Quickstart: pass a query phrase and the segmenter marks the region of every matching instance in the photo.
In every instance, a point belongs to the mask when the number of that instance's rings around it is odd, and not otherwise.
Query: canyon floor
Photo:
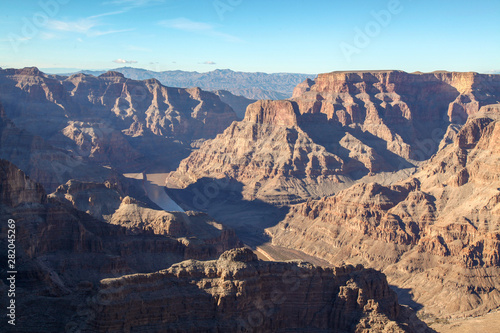
[[[485,332],[483,333],[492,332],[498,332],[500,325],[500,310],[486,315],[481,317],[439,322],[429,323],[431,328],[435,330],[440,333],[466,333]]]

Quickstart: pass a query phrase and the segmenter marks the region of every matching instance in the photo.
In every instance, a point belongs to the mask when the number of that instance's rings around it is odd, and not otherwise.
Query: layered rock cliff
[[[244,185],[243,196],[247,199],[262,199],[266,201],[288,202],[296,200],[300,201],[303,196],[322,195],[328,185],[333,186],[341,182],[344,161],[336,155],[329,152],[322,146],[315,143],[306,133],[296,126],[297,116],[293,103],[289,101],[259,101],[249,106],[243,122],[235,122],[221,135],[210,141],[205,142],[200,149],[194,152],[186,159],[182,161],[178,169],[167,177],[167,187],[185,187],[203,178],[227,178],[236,180]]]
[[[84,160],[80,157],[66,150],[55,147],[42,138],[19,128],[8,118],[2,104],[0,104],[0,158],[8,160],[16,165],[20,168],[34,180],[42,184],[47,191],[52,192],[61,184],[66,182],[71,179],[78,179],[84,181],[91,181],[101,182],[118,180],[121,177],[115,171]]]
[[[193,249],[193,257],[203,256],[202,252],[206,250],[209,257],[216,251],[223,251],[239,244],[233,230],[227,228],[204,213],[191,211],[185,212],[169,212],[162,209],[152,202],[140,188],[125,188],[124,184],[107,182],[102,183],[83,182],[72,180],[58,187],[56,191],[47,197],[67,203],[76,209],[83,211],[104,222],[124,227],[129,235],[162,235],[176,238],[189,248]],[[186,251],[190,253],[190,249]]]
[[[481,106],[500,102],[500,76],[471,73],[445,73],[411,74],[398,71],[381,71],[377,72],[337,72],[319,75],[316,80],[308,80],[297,86],[292,99],[283,101],[259,101],[249,106],[243,121],[235,123],[214,139],[205,143],[180,164],[167,180],[167,186],[174,188],[185,188],[198,182],[204,178],[231,178],[241,185],[244,199],[257,199],[275,204],[287,204],[332,194],[350,186],[356,181],[366,176],[380,175],[380,180],[388,176],[383,172],[392,172],[416,165],[427,159],[438,150],[441,140],[448,139],[455,127],[463,124],[469,115],[476,114]]]
[[[125,78],[120,72],[108,72],[96,77],[91,75],[77,74],[67,77],[47,75],[34,68],[0,70],[0,101],[5,107],[7,116],[21,129],[40,136],[53,145],[99,163],[105,163],[117,166],[132,165],[144,165],[146,160],[161,158],[168,152],[171,160],[182,158],[192,140],[211,138],[222,131],[236,119],[234,111],[214,94],[195,88],[186,89],[165,87],[158,80],[152,79],[137,81]]]
[[[337,263],[344,261],[362,264],[382,270],[388,277],[389,282],[403,290],[410,289],[414,301],[424,306],[424,311],[438,317],[447,316],[462,316],[483,314],[500,306],[500,199],[500,151],[498,147],[500,140],[500,110],[499,106],[485,108],[471,116],[457,134],[454,143],[447,145],[407,180],[391,186],[384,186],[374,183],[358,184],[335,195],[293,206],[286,218],[275,227],[268,229],[274,244],[301,250],[309,254]]]
[[[168,269],[154,273],[134,275],[102,280],[96,293],[90,297],[89,311],[83,311],[83,315],[76,315],[71,323],[73,331],[90,332],[166,331],[171,332],[282,332],[286,331],[303,332],[327,331],[332,332],[395,332],[414,331],[414,322],[404,320],[395,294],[389,287],[383,275],[373,270],[350,266],[331,268],[322,268],[303,262],[272,263],[260,261],[248,248],[226,251],[218,260],[202,262],[192,260],[176,264]]]
[[[212,245],[208,238],[203,239],[182,229],[183,224],[178,222],[181,213],[174,214],[164,227],[148,232],[144,226],[116,226],[102,222],[53,198],[47,197],[42,187],[9,162],[0,159],[0,211],[2,218],[16,220],[16,266],[19,282],[16,286],[17,332],[54,332],[66,331],[105,332],[134,330],[191,332],[217,329],[222,332],[232,332],[236,329],[260,332],[292,329],[309,333],[312,328],[337,332],[352,331],[376,332],[383,330],[394,332],[426,331],[427,327],[417,320],[413,312],[398,305],[396,294],[390,289],[383,274],[360,266],[347,266],[335,268],[323,268],[300,262],[280,263],[258,261],[254,253],[246,249],[224,251],[240,244],[219,223],[206,223],[219,231],[210,231],[228,237],[215,239]],[[192,231],[195,225],[207,220],[205,215],[187,212],[183,218]],[[184,261],[158,273],[151,273],[186,258],[210,259],[222,254],[218,260],[203,262],[194,260]],[[122,205],[134,204],[133,199],[126,197]],[[0,289],[5,293],[7,287],[2,283]],[[6,321],[2,321],[0,328],[6,329]],[[7,225],[1,224],[3,234]],[[4,238],[0,243],[6,246]],[[138,232],[139,227],[146,231]]]
[[[56,199],[47,196],[42,186],[32,180],[10,162],[0,159],[0,214],[2,218],[1,233],[7,235],[7,219],[15,220],[16,250],[16,269],[19,273],[16,288],[16,304],[19,315],[16,327],[20,327],[19,332],[61,332],[82,301],[80,292],[104,278],[159,270],[186,259],[216,259],[222,252],[241,245],[234,232],[217,223],[205,214],[190,212],[161,216],[161,221],[146,218],[139,224],[127,214],[122,214],[116,225],[103,222]],[[7,248],[7,237],[0,239],[0,247]],[[131,205],[133,199],[126,197],[122,203]],[[0,325],[7,325],[5,320]]]
[[[438,123],[445,114],[451,122],[465,122],[468,116],[477,112],[485,105],[498,103],[500,84],[500,78],[496,75],[479,74],[472,72],[463,73],[455,72],[407,73],[400,71],[373,71],[371,72],[336,72],[321,74],[314,81],[307,80],[296,87],[293,95],[294,99],[308,99],[311,103],[315,98],[319,103],[316,107],[318,111],[328,114],[329,118],[345,124],[368,121],[376,123],[383,119],[387,124],[395,123],[402,123],[412,120],[424,120]],[[303,113],[313,111],[304,104]]]

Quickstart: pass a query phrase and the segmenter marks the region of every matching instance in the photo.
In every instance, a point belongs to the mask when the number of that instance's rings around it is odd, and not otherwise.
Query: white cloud
[[[58,37],[54,34],[53,33],[41,32],[40,34],[40,38],[46,40],[54,39]]]
[[[124,29],[120,30],[116,30],[100,31],[96,30],[88,33],[88,36],[93,37],[101,36],[110,34],[128,32],[135,30],[133,29]]]
[[[109,16],[121,14],[126,12],[126,10],[120,10],[118,11],[117,11],[105,13],[94,15],[89,17],[88,19],[93,19],[103,17],[105,16]]]
[[[74,21],[70,21],[50,20],[48,23],[48,28],[54,31],[67,32],[71,32],[76,33],[83,34],[89,37],[96,37],[110,34],[126,32],[134,30],[134,29],[107,30],[98,30],[95,28],[103,25],[98,19],[99,17],[117,14],[118,12],[110,13],[92,16],[87,18],[79,19]]]
[[[201,64],[210,65],[215,65],[216,63],[212,61],[206,61]]]
[[[207,36],[221,38],[227,41],[234,42],[238,42],[242,41],[238,37],[218,31],[217,31],[213,25],[206,23],[193,21],[184,17],[173,19],[160,21],[158,24],[162,26],[167,28],[190,32],[205,35]]]
[[[92,18],[85,18],[74,21],[68,21],[50,20],[48,23],[48,28],[53,30],[69,32],[73,32],[85,34],[89,32],[93,28],[99,24]]]
[[[134,60],[125,60],[120,58],[112,61],[115,63],[122,64],[133,64],[138,62]]]
[[[186,18],[175,18],[177,19],[166,20],[160,21],[160,25],[170,28],[187,31],[193,32],[206,31],[214,31],[214,27],[211,25],[206,23],[193,21]]]

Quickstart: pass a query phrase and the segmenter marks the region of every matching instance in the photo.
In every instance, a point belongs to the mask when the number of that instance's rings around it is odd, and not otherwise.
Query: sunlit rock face
[[[71,158],[114,167],[121,170],[141,170],[159,164],[164,165],[167,170],[175,168],[180,160],[189,154],[191,146],[199,145],[198,141],[214,137],[238,118],[230,106],[222,102],[217,95],[197,88],[173,88],[162,85],[158,80],[152,79],[141,81],[129,79],[117,72],[107,72],[97,77],[83,74],[76,74],[69,77],[45,74],[34,68],[0,70],[0,103],[5,107],[5,116],[20,130],[42,138],[44,142],[69,154]],[[59,185],[71,178],[64,177]]]
[[[423,305],[425,311],[438,316],[462,316],[483,314],[500,306],[499,290],[500,272],[500,152],[498,144],[500,137],[500,107],[490,106],[471,116],[455,137],[454,142],[444,147],[411,177],[391,186],[383,186],[376,183],[358,184],[335,195],[293,206],[286,218],[275,227],[267,230],[274,244],[301,250],[311,255],[326,259],[333,263],[345,261],[362,264],[379,269],[387,275],[390,283],[402,288],[411,288],[415,301]]]
[[[242,194],[245,199],[256,199],[279,205],[294,203],[333,194],[351,185],[364,177],[371,177],[370,181],[390,183],[399,178],[388,174],[419,164],[432,156],[444,144],[449,143],[458,128],[464,124],[469,116],[479,113],[480,108],[500,102],[500,76],[471,73],[452,73],[444,72],[411,74],[399,71],[376,71],[371,72],[337,72],[321,74],[314,80],[309,79],[298,85],[291,99],[279,101],[259,101],[248,106],[244,120],[233,124],[214,139],[206,142],[179,165],[178,169],[167,178],[167,186],[174,188],[186,188],[204,178],[226,178],[234,180],[243,186]]]

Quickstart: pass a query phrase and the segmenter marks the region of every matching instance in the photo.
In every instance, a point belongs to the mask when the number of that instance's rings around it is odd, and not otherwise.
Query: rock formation
[[[174,188],[186,188],[204,178],[230,178],[242,185],[244,199],[257,199],[275,204],[287,204],[332,194],[350,186],[362,177],[378,175],[403,169],[427,159],[438,150],[440,142],[451,129],[465,122],[468,116],[478,112],[481,106],[500,102],[500,76],[471,73],[446,73],[412,74],[396,71],[375,72],[337,72],[319,75],[315,81],[309,79],[297,86],[292,99],[287,101],[259,101],[249,106],[243,121],[232,124],[224,133],[205,143],[180,164],[179,168],[167,179],[167,186]]]
[[[222,332],[232,332],[235,328],[260,332],[292,328],[301,331],[310,331],[311,327],[319,330],[376,332],[382,330],[393,332],[427,331],[426,326],[419,322],[411,310],[399,306],[396,295],[389,287],[384,275],[374,270],[351,266],[323,268],[300,262],[280,263],[258,261],[252,251],[245,249],[225,251],[239,245],[234,236],[215,222],[205,223],[213,228],[210,234],[224,237],[210,239],[188,234],[194,230],[209,230],[195,225],[208,220],[204,214],[185,213],[185,224],[179,223],[180,213],[173,215],[159,227],[153,222],[151,231],[141,225],[142,233],[133,219],[124,227],[104,223],[51,197],[47,197],[42,187],[9,162],[0,159],[0,210],[2,218],[16,220],[16,267],[20,284],[16,285],[17,332],[85,331],[94,332],[128,331],[136,329],[188,332],[216,329]],[[188,258],[208,259],[222,254],[219,259],[205,262],[188,260],[156,273],[149,273]],[[133,205],[135,200],[129,197],[123,199],[122,205]],[[5,293],[7,287],[2,283],[0,290]],[[7,324],[3,321],[0,328],[5,329]],[[2,233],[5,233],[6,224],[2,224]],[[155,220],[149,217],[144,223]],[[188,225],[192,230],[183,230]]]
[[[26,332],[51,331],[197,331],[297,331],[374,332],[425,331],[410,309],[398,306],[396,296],[389,288],[384,273],[405,303],[435,318],[481,315],[500,306],[500,148],[500,76],[473,73],[338,72],[323,74],[299,84],[290,100],[262,100],[248,105],[242,122],[217,95],[195,88],[168,88],[155,79],[133,81],[114,71],[98,76],[78,74],[67,77],[45,75],[35,68],[0,70],[0,124],[0,157],[10,161],[0,160],[0,212],[3,219],[16,219],[19,271],[23,274],[19,288],[20,309],[34,309],[19,321]],[[165,182],[187,212],[165,212],[150,200],[142,182],[125,180],[120,173],[141,171],[152,165],[172,171]],[[252,253],[246,250],[227,252],[211,262],[227,249],[241,246],[236,231],[252,246],[272,239],[276,251],[286,248],[329,261],[337,268],[321,268],[303,262],[275,263],[257,261]],[[303,287],[286,286],[288,273],[306,283]],[[46,195],[40,182],[53,194]]]
[[[108,72],[96,77],[90,75],[76,74],[69,77],[49,76],[34,68],[0,70],[0,102],[4,105],[6,114],[17,127],[44,138],[48,143],[95,162],[121,166],[128,165],[133,166],[144,165],[145,161],[164,157],[168,153],[173,165],[184,155],[192,140],[211,138],[225,129],[236,117],[234,111],[214,94],[195,88],[186,89],[165,87],[156,79],[137,81],[125,78],[120,72]]]
[[[52,192],[61,184],[66,182],[71,179],[78,179],[84,181],[94,181],[98,182],[111,181],[115,181],[121,177],[114,171],[84,160],[80,157],[66,150],[55,147],[42,138],[20,129],[7,117],[2,104],[0,104],[0,158],[6,159],[15,164],[20,168],[34,180],[42,184],[47,191]]]
[[[116,226],[103,222],[52,197],[47,197],[42,186],[29,178],[10,162],[0,159],[0,214],[2,218],[1,233],[7,235],[7,219],[14,219],[16,227],[16,266],[18,282],[16,289],[16,298],[19,332],[61,332],[82,301],[80,292],[102,279],[136,273],[156,271],[186,259],[212,259],[229,249],[242,246],[232,231],[217,223],[205,214],[190,212],[161,216],[159,211],[155,211],[160,220],[146,218],[140,224],[128,214],[121,213]],[[121,205],[132,205],[133,199],[126,196]],[[7,237],[0,239],[0,246],[7,249]],[[0,330],[5,328],[6,321],[1,321]],[[5,286],[2,282],[1,291],[6,294]]]
[[[235,249],[222,254],[218,260],[203,262],[192,260],[176,264],[169,268],[155,273],[124,276],[119,278],[102,280],[96,293],[89,296],[89,310],[75,316],[69,326],[73,331],[96,332],[166,331],[171,332],[280,332],[284,331],[305,332],[327,331],[332,332],[396,332],[415,331],[415,322],[404,319],[395,294],[389,287],[383,275],[374,270],[351,266],[324,268],[301,262],[276,263],[259,261],[253,251],[246,249]]]
[[[227,104],[232,107],[235,112],[237,116],[238,120],[242,120],[245,116],[245,113],[248,106],[249,105],[257,101],[257,100],[253,99],[249,99],[245,97],[232,94],[231,92],[224,90],[217,90],[213,92],[221,99],[221,101]]]
[[[500,107],[490,106],[471,116],[457,134],[454,142],[445,146],[410,178],[392,186],[383,186],[376,183],[358,184],[335,195],[293,206],[286,218],[275,227],[268,230],[275,244],[301,250],[311,255],[326,259],[333,263],[343,262],[358,263],[381,270],[387,274],[389,282],[403,289],[411,289],[414,302],[424,305],[424,311],[437,317],[478,315],[500,306],[500,180],[500,151],[498,147],[500,140]]]
[[[151,201],[141,189],[134,187],[134,184],[105,182],[101,183],[83,182],[72,180],[58,187],[56,191],[47,197],[70,204],[73,208],[83,211],[104,222],[125,227],[128,234],[149,234],[169,236],[183,239],[182,242],[186,244],[199,244],[203,246],[210,244],[223,251],[228,248],[228,244],[236,244],[234,231],[225,227],[212,219],[205,213],[191,211],[185,212],[168,212],[163,210]]]

